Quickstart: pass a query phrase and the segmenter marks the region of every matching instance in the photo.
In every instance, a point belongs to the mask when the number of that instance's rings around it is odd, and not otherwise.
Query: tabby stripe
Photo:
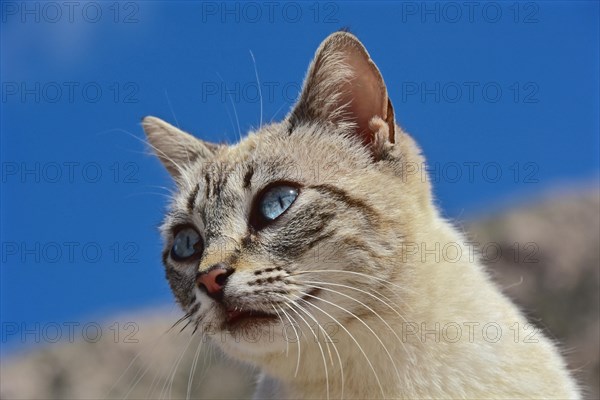
[[[167,265],[166,270],[166,275],[170,285],[171,289],[175,294],[178,302],[185,307],[188,306],[192,303],[193,292],[193,288],[195,284],[194,279],[190,279],[190,277],[173,267]]]
[[[177,225],[187,223],[189,220],[189,213],[186,212],[181,210],[175,210],[168,212],[168,213],[165,218],[165,221],[169,221],[170,226],[171,230]]]
[[[206,190],[205,195],[207,199],[210,197],[210,190],[211,184],[210,179],[208,171],[205,175],[205,180]]]
[[[199,191],[199,183],[197,183],[194,189],[190,194],[187,204],[189,212],[192,213],[194,209],[194,207],[195,201]]]
[[[201,219],[205,227],[207,224],[206,215],[206,211],[204,207],[201,207],[199,212],[200,216]]]
[[[331,213],[319,213],[314,209],[310,209],[303,212],[299,211],[297,215],[282,228],[279,233],[284,240],[273,243],[269,245],[269,251],[281,258],[290,257],[294,258],[300,256],[307,250],[315,246],[319,242],[335,235],[335,230],[326,230],[328,223],[335,215]],[[299,230],[300,225],[305,227]]]
[[[250,165],[244,177],[243,188],[245,189],[249,189],[251,184],[251,180],[253,176],[254,172],[254,169],[252,165]]]
[[[225,171],[221,171],[221,173],[219,177],[214,181],[214,184],[213,195],[217,197],[219,196],[223,189],[226,185],[229,177],[229,173]]]
[[[382,259],[378,254],[374,252],[372,248],[368,246],[364,241],[359,240],[355,238],[344,238],[342,241],[343,244],[354,250],[359,250],[363,252],[368,254],[370,258],[375,259]]]
[[[336,233],[335,229],[330,231],[325,233],[317,237],[308,243],[307,244],[307,249],[311,249],[318,243],[326,239],[333,237]]]
[[[334,199],[342,202],[348,205],[348,206],[359,210],[369,217],[371,220],[377,221],[379,216],[377,212],[369,205],[364,201],[360,199],[353,197],[343,190],[334,186],[326,184],[321,184],[308,187],[310,188],[334,198]]]

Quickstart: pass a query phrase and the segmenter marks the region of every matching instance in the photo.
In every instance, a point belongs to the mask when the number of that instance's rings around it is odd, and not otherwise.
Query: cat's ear
[[[142,119],[142,125],[152,149],[174,179],[179,182],[183,170],[193,162],[210,159],[214,154],[218,147],[217,145],[205,142],[179,129],[156,117],[148,116]]]
[[[288,118],[292,129],[297,125],[308,122],[330,122],[336,124],[351,124],[353,131],[365,145],[372,144],[376,139],[374,130],[370,123],[373,117],[379,117],[378,121],[387,126],[387,134],[385,139],[394,142],[394,114],[381,73],[360,41],[353,35],[347,32],[336,32],[325,39],[318,49],[308,71],[300,98]]]

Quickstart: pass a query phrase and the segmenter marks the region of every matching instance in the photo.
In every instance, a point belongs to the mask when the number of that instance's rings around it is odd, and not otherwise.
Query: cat
[[[382,75],[361,42],[351,32],[339,31],[326,38],[315,53],[297,103],[283,121],[262,126],[235,145],[207,143],[153,116],[141,121],[149,143],[175,181],[178,189],[161,228],[165,244],[163,259],[171,289],[193,327],[208,336],[230,356],[258,367],[262,371],[254,398],[580,398],[580,390],[567,369],[555,344],[539,332],[532,338],[531,329],[522,313],[493,283],[477,258],[431,254],[450,245],[458,254],[470,253],[463,235],[441,216],[434,202],[430,183],[416,167],[425,161],[415,141],[398,126]]]

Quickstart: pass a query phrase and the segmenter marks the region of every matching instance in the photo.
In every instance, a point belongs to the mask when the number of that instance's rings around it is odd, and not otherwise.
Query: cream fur
[[[215,228],[208,227],[200,216],[191,212],[189,219],[201,232],[216,231],[219,237],[207,238],[206,254],[197,265],[189,266],[166,263],[189,279],[217,262],[229,261],[236,271],[228,281],[226,294],[245,305],[268,312],[278,310],[279,322],[252,331],[262,335],[257,342],[235,341],[232,333],[218,328],[213,338],[230,356],[258,366],[263,371],[255,398],[409,398],[580,398],[579,391],[555,345],[540,332],[531,339],[525,316],[493,283],[476,257],[471,258],[464,236],[441,216],[433,200],[429,182],[413,169],[424,162],[421,152],[410,136],[394,123],[393,112],[380,74],[360,42],[349,33],[335,33],[322,44],[308,73],[303,96],[286,121],[263,127],[234,146],[192,145],[195,160],[188,163],[190,143],[160,120],[147,118],[144,123],[150,142],[177,179],[179,192],[170,209],[185,212],[194,190],[204,193],[203,178],[209,162],[218,166],[218,176],[228,176],[220,194],[221,204],[199,199],[196,205],[214,213]],[[258,189],[276,180],[296,180],[304,189],[292,207],[307,213],[312,205],[335,216],[327,227],[333,232],[322,241],[318,258],[312,250],[276,263],[267,252],[241,250],[235,261],[220,251],[224,237],[238,250],[247,234],[247,217]],[[196,288],[170,278],[173,290],[187,312],[198,304],[197,321],[218,326],[222,319],[213,301]],[[285,295],[255,294],[249,288],[256,272],[273,265],[283,265],[286,272],[266,271],[263,276],[286,275]],[[297,215],[291,210],[275,228],[249,237],[261,244],[287,240],[276,233]],[[339,198],[324,198],[318,191],[309,188],[321,185],[344,189],[354,200],[343,205]],[[298,344],[285,337],[283,326],[293,319],[302,335]],[[242,189],[246,165],[255,165],[251,194]],[[181,218],[169,215],[163,230],[167,250],[173,241],[168,230]],[[323,289],[307,303],[297,299],[315,286]],[[428,252],[434,248],[461,249],[462,257],[455,260],[452,253]],[[372,112],[367,131],[356,114]],[[366,73],[356,88],[356,68]],[[381,88],[372,93],[361,89],[367,85]],[[191,304],[185,302],[191,289],[196,296]],[[333,335],[333,345],[323,331]],[[495,340],[497,326],[503,333]]]

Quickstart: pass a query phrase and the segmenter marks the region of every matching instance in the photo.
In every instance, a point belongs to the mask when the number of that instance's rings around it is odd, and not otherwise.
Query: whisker
[[[348,330],[348,329],[330,314],[316,305],[309,302],[296,295],[291,294],[295,297],[300,301],[304,302],[322,312],[336,323],[344,330],[357,346],[362,354],[365,358],[370,368],[373,373],[378,385],[382,395],[382,397],[386,397],[378,375],[374,368],[372,363],[364,350],[360,344],[352,334]]]
[[[343,296],[352,300],[358,303],[370,311],[379,318],[394,335],[405,350],[406,348],[404,343],[397,334],[394,330],[384,318],[372,308],[364,303],[348,295],[338,291],[331,289],[309,284],[307,286],[331,292]]]
[[[134,382],[130,387],[123,398],[123,399],[127,399],[132,391],[134,390],[138,383],[142,380],[145,375],[149,370],[152,365],[152,364],[151,360],[143,370],[138,370],[133,378]],[[156,347],[153,350],[153,354],[156,349]]]
[[[131,393],[139,383],[144,377],[150,369],[152,365],[152,364],[151,360],[144,369],[137,372],[133,378],[134,382],[130,387],[123,398],[123,399],[127,399]],[[169,332],[169,330],[168,330],[162,334],[159,339],[166,337]],[[152,346],[152,354],[160,347],[158,346]],[[181,320],[179,321],[183,320],[183,316]]]
[[[165,96],[167,100],[168,105],[171,112],[175,121],[177,127],[180,128],[180,125],[174,112],[167,90],[165,88]]]
[[[124,196],[124,199],[129,199],[134,197],[143,196],[149,195],[158,196],[165,198],[169,200],[172,199],[172,196],[167,195],[163,193],[149,192],[139,192],[137,193],[132,193],[128,195]]]
[[[180,165],[180,164],[176,162],[164,152],[158,148],[148,141],[139,138],[130,132],[126,130],[119,128],[110,129],[99,133],[100,134],[115,132],[119,132],[124,133],[128,135],[137,140],[145,145],[147,145],[153,149],[157,154],[159,154],[174,165],[177,169],[179,173],[179,176],[184,178],[186,183],[187,183],[189,187],[193,187],[193,182],[191,182],[190,178],[184,174],[185,168]],[[187,154],[187,148],[186,151]],[[188,156],[189,159],[189,153]]]
[[[179,332],[180,333],[181,333],[194,321],[190,319],[181,329]]]
[[[186,395],[186,400],[188,400],[191,398],[191,394],[192,384],[200,352],[203,346],[202,347],[203,342],[202,338],[201,338],[196,350],[190,371],[190,373],[188,379],[188,383]]]
[[[304,313],[316,323],[318,328],[320,328],[321,331],[323,329],[322,328],[318,322],[312,315],[310,312],[303,307],[296,303],[290,302],[289,304],[290,306],[294,306],[301,310]],[[325,342],[327,347],[327,349],[331,364],[333,365],[333,358],[331,352],[329,348],[329,343]]]
[[[280,307],[280,311],[285,315],[293,329],[296,336],[296,340],[298,352],[296,368],[294,375],[296,378],[299,370],[300,362],[301,347],[300,344],[300,337],[288,313],[286,313],[284,309]]]
[[[232,105],[233,110],[237,125],[238,133],[240,140],[242,139],[242,135],[238,116],[237,111],[235,104],[232,99],[233,98],[229,95],[229,91],[227,90],[227,86],[224,80],[221,75],[217,72],[217,76],[221,79],[222,84],[226,85],[225,86],[226,92],[229,99]]]
[[[161,189],[167,191],[169,194],[174,195],[175,195],[175,192],[170,188],[165,186],[157,185],[144,185],[150,188]]]
[[[318,336],[310,326],[304,317],[292,307],[295,304],[290,302],[289,305],[289,310],[293,311],[306,325],[314,336],[322,357],[325,374],[327,399],[329,400],[329,377],[326,359],[325,358],[325,354],[322,346],[319,340]],[[279,296],[284,297],[283,294]]]
[[[326,338],[326,343],[332,365],[333,367],[334,363],[329,348],[329,342],[333,347],[336,353],[340,368],[341,380],[341,393],[340,398],[343,398],[344,388],[344,377],[343,364],[339,352],[335,343],[331,337],[312,314],[308,310],[297,303],[294,303],[288,300],[289,304],[293,304],[301,310],[315,322],[320,330],[321,330]]]
[[[271,305],[278,317],[281,322],[283,330],[285,336],[286,346],[286,357],[290,356],[289,355],[289,339],[287,333],[287,332],[285,329],[285,324],[279,312],[273,303],[271,301]]]
[[[177,128],[181,129],[178,121],[175,115],[174,110],[172,106],[171,102],[166,89],[165,90],[165,95],[171,112],[175,121]],[[188,164],[189,166],[190,162],[189,151],[188,152],[186,148],[186,156]]]
[[[232,131],[235,135],[236,131],[236,128],[234,124],[233,119],[229,110],[225,104],[225,110],[227,114],[232,128]],[[238,133],[238,140],[241,141],[242,139],[241,135]]]
[[[128,365],[126,369],[122,372],[117,380],[111,387],[108,392],[106,396],[106,400],[107,399],[111,396],[110,395],[115,388],[128,371],[134,364],[137,359],[141,357],[142,352],[141,351],[136,354],[136,355],[131,361]]]
[[[249,50],[253,62],[256,79],[257,83],[259,96],[260,100],[260,120],[259,129],[263,128],[262,127],[263,121],[263,99],[258,74],[256,62],[253,52]]]
[[[151,394],[152,394],[154,387],[154,386],[158,384],[157,382],[160,375],[161,371],[160,369],[157,369],[152,380],[146,395],[145,397],[148,398],[152,398]]]
[[[147,355],[151,358],[160,347],[158,344],[167,338],[171,330],[191,315],[188,313],[179,318],[172,326],[162,333],[157,338],[153,339],[148,348],[137,352],[135,356],[129,363],[125,369],[107,392],[106,399],[110,398],[112,393],[125,376],[142,356]],[[127,386],[128,388],[123,398],[126,399],[145,375],[152,365],[150,360],[146,366],[140,366],[131,379],[134,382]],[[158,370],[155,376],[158,374]]]
[[[393,307],[388,303],[384,301],[379,297],[367,291],[347,285],[321,281],[302,281],[309,284],[311,283],[342,287],[357,291],[367,295],[379,301],[385,305],[391,310],[399,316],[404,322],[408,322],[401,313],[399,313],[397,309]],[[373,292],[391,302],[392,300],[374,289]]]
[[[300,275],[313,273],[332,273],[334,272],[339,273],[343,273],[352,274],[364,277],[370,279],[376,280],[386,285],[392,286],[398,289],[402,292],[406,292],[416,294],[416,292],[410,288],[402,287],[386,280],[385,279],[354,271],[338,270],[312,270],[308,271],[298,271],[291,275],[295,276],[296,275]],[[413,311],[412,307],[408,303],[404,303],[409,310]]]
[[[388,356],[399,378],[400,374],[395,363],[393,358],[388,349],[381,339],[370,326],[366,323],[359,317],[350,311],[334,303],[329,301],[309,294],[305,294],[305,296],[313,298],[321,301],[331,305],[351,315],[365,326],[374,336],[382,346],[384,350]]]
[[[171,398],[173,382],[178,368],[194,338],[195,338],[192,334],[188,343],[185,347],[176,361],[175,365],[173,369],[172,373],[169,374],[169,378],[165,382],[161,391],[161,398],[164,399],[168,392],[170,398]]]

